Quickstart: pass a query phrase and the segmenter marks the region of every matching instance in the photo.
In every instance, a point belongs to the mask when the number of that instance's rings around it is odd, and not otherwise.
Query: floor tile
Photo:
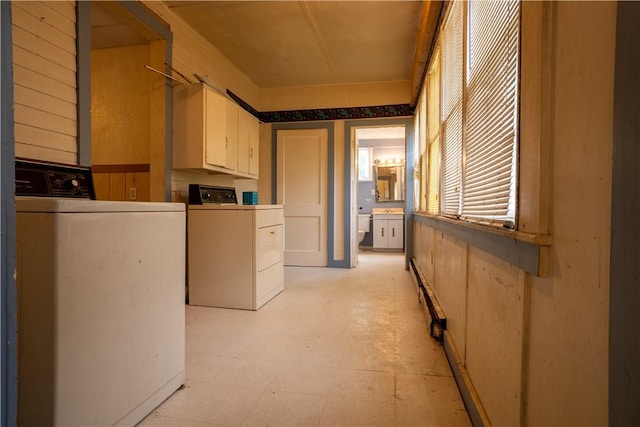
[[[365,426],[370,427],[395,426],[395,405],[393,397],[378,399],[367,399],[355,397],[346,398],[332,397],[328,399],[319,423],[320,426]]]
[[[277,375],[275,379],[269,387],[269,390],[284,392],[325,396],[331,395],[331,390],[337,379],[338,370],[333,368],[328,368],[306,365],[285,365]]]
[[[283,392],[273,390],[265,393],[254,409],[249,414],[242,425],[249,426],[318,426],[321,415],[328,397],[322,396],[303,394]]]
[[[191,306],[186,306],[186,384],[143,420],[141,426],[417,426],[471,426],[441,344],[429,336],[426,315],[417,298],[417,291],[404,265],[404,255],[395,253],[360,252],[360,265],[352,269],[285,267],[285,290],[258,311],[253,311]]]
[[[396,394],[398,401],[416,406],[427,407],[439,407],[464,410],[464,405],[455,381],[452,376],[440,376],[408,374],[402,374],[398,373],[395,378],[396,384]]]
[[[240,426],[252,409],[256,407],[260,398],[266,391],[253,388],[224,384],[194,382],[186,385],[185,389],[178,391],[159,407],[156,412],[160,416],[216,425],[235,426]]]
[[[261,361],[238,359],[235,362],[226,367],[215,377],[214,382],[224,384],[236,386],[249,387],[257,389],[264,390],[273,382],[281,366],[281,362]]]
[[[370,371],[356,370],[343,370],[338,371],[338,377],[332,391],[332,396],[343,399],[364,399],[368,400],[393,398],[395,393],[395,377],[393,372]]]

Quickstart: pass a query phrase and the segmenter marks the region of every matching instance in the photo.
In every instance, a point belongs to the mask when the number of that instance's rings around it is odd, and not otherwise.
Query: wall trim
[[[504,230],[494,230],[488,227],[478,225],[474,225],[464,222],[441,217],[416,213],[413,217],[415,221],[426,225],[499,258],[535,276],[546,276],[548,272],[548,251],[550,243],[550,236],[539,236],[539,238],[521,233]]]
[[[77,1],[76,6],[76,53],[77,75],[76,73],[77,86],[76,90],[77,96],[77,164],[83,166],[90,166],[92,161],[91,138],[91,2]]]
[[[490,427],[491,423],[482,405],[479,397],[467,372],[451,337],[449,331],[444,331],[443,345],[445,353],[451,367],[454,378],[458,386],[462,398],[473,427]]]
[[[260,112],[230,90],[226,89],[226,94],[245,110],[264,123],[279,123],[311,121],[327,121],[361,119],[367,119],[391,117],[412,117],[414,113],[414,108],[409,104],[394,104],[373,106],[345,107],[313,109],[270,111]]]
[[[292,110],[280,111],[271,111],[258,113],[260,120],[265,123],[311,121],[366,119],[390,117],[401,117],[412,116],[414,109],[408,104],[395,104],[389,105],[351,107],[315,109]]]
[[[609,425],[614,426],[640,425],[640,407],[637,402],[640,391],[640,349],[638,343],[640,332],[640,312],[637,307],[640,296],[640,265],[637,260],[640,250],[640,185],[640,169],[638,165],[640,158],[640,149],[638,142],[640,135],[640,101],[637,96],[640,90],[640,83],[637,78],[640,65],[640,53],[636,46],[640,33],[638,25],[640,18],[640,2],[617,2],[617,18],[614,87],[611,230],[609,321]]]
[[[92,165],[91,168],[94,173],[121,173],[134,172],[150,172],[150,164],[104,164],[100,165]]]
[[[0,426],[12,426],[17,424],[17,305],[15,272],[16,268],[16,233],[14,199],[15,165],[14,119],[13,108],[14,91],[13,84],[12,35],[11,2],[4,1],[0,3],[0,54],[2,59],[0,63],[0,186],[0,232],[2,236],[0,248],[1,267],[0,294]]]

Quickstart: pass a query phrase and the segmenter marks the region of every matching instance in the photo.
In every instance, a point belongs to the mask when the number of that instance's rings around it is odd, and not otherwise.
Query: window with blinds
[[[423,196],[427,201],[427,213],[514,228],[516,223],[517,177],[518,161],[520,2],[515,0],[465,2],[461,0],[454,0],[449,7],[438,36],[438,41],[426,76],[427,98],[427,138],[428,174],[424,179],[427,183]]]
[[[429,165],[427,135],[427,111],[428,107],[427,102],[427,91],[423,84],[420,96],[420,123],[419,121],[420,129],[420,156],[421,166],[420,170],[421,194],[424,197],[420,197],[420,211],[426,211],[427,205],[427,200],[424,196],[426,193],[426,188],[428,184],[428,171]]]
[[[463,55],[464,51],[463,44],[463,12],[464,1],[455,1],[449,9],[449,13],[442,31],[440,44],[441,48],[441,109],[442,163],[441,214],[459,216],[461,190],[462,164],[462,136],[463,124],[462,119],[463,105]]]
[[[414,153],[416,153],[414,157],[414,209],[417,213],[422,210],[421,201],[422,188],[425,184],[422,178],[422,172],[423,164],[426,160],[422,152],[421,136],[423,132],[423,128],[421,122],[421,116],[422,118],[421,110],[423,107],[420,101],[419,101],[416,107],[414,119]]]
[[[473,1],[467,3],[468,21],[464,150],[465,158],[462,187],[463,191],[461,211],[461,217],[501,223],[513,227],[515,223],[516,209],[518,105],[519,45],[519,1]]]
[[[440,174],[440,164],[441,160],[440,155],[440,57],[439,50],[435,50],[427,75],[427,86],[428,90],[427,111],[428,147],[428,152],[429,164],[427,182],[427,213],[436,215],[439,214]]]

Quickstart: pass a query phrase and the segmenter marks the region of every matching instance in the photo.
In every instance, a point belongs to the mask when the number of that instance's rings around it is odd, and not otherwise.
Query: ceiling
[[[261,89],[330,84],[344,84],[370,82],[412,81],[412,100],[416,100],[443,1],[420,0],[370,1],[366,0],[336,1],[269,1],[164,1],[167,6],[220,51]],[[154,35],[144,34],[145,28],[120,13],[115,13],[117,2],[95,2],[92,8],[92,48],[102,48],[128,44],[136,44],[136,40],[151,40]]]
[[[91,49],[103,49],[126,46],[145,44],[152,40],[156,40],[161,39],[159,35],[135,18],[122,7],[118,2],[110,1],[91,2]]]

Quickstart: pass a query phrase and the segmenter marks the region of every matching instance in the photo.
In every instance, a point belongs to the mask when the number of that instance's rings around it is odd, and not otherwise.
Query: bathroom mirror
[[[380,162],[376,162],[375,170],[376,194],[376,202],[397,202],[404,201],[405,197],[404,178],[404,165],[390,165]]]

